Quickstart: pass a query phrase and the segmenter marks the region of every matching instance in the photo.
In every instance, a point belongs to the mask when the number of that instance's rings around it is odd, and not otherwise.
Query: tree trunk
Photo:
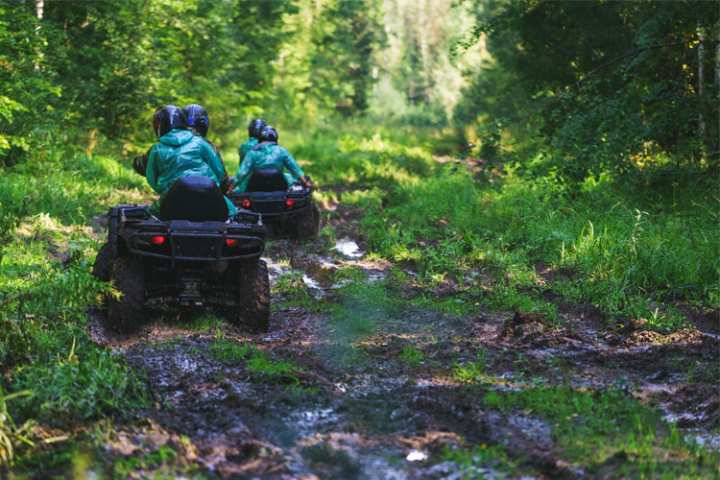
[[[698,24],[698,37],[699,41],[698,50],[697,85],[699,111],[698,115],[699,119],[699,125],[698,134],[700,141],[700,148],[704,151],[706,126],[703,111],[704,104],[703,100],[704,92],[704,67],[705,45],[704,46],[705,37],[704,28]],[[700,154],[702,158],[703,153],[701,150]]]

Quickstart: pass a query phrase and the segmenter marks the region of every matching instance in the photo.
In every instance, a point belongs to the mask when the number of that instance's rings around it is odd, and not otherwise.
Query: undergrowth
[[[653,173],[649,170],[636,179],[614,177],[608,173],[571,185],[552,172],[529,178],[507,166],[500,182],[481,173],[473,175],[459,159],[439,164],[431,155],[433,143],[440,140],[438,134],[418,128],[386,128],[352,124],[340,129],[318,129],[299,140],[290,136],[291,149],[321,185],[344,185],[338,200],[347,207],[358,206],[364,211],[362,230],[375,254],[416,269],[421,274],[419,282],[429,293],[443,284],[455,285],[456,293],[469,303],[494,308],[544,313],[549,322],[558,322],[557,306],[544,295],[549,289],[569,302],[594,304],[610,316],[644,317],[648,328],[666,332],[687,326],[676,305],[684,304],[700,309],[720,307],[720,233],[717,228],[717,196],[712,195],[713,183],[699,177],[673,183],[671,195],[643,187]]]

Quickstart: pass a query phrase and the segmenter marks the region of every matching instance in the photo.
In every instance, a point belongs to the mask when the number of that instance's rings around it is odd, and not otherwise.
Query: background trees
[[[720,147],[718,108],[720,77],[718,10],[713,2],[607,2],[600,0],[583,2],[484,0],[225,0],[124,0],[117,2],[84,2],[11,0],[0,5],[0,157],[5,165],[17,162],[31,146],[45,136],[77,126],[82,133],[96,129],[107,137],[150,139],[146,120],[154,107],[165,102],[202,102],[212,111],[216,132],[221,136],[237,128],[251,114],[273,111],[294,122],[336,114],[371,117],[442,126],[451,121],[463,138],[480,142],[480,156],[527,165],[540,154],[544,161],[532,165],[554,169],[573,181],[608,170],[624,174],[651,164],[671,165],[674,169],[718,168]]]

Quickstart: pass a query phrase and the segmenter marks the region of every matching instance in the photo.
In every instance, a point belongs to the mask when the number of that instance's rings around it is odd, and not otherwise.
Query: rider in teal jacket
[[[221,161],[213,149],[202,137],[194,135],[191,131],[185,129],[185,118],[183,112],[175,106],[166,106],[156,112],[154,126],[156,133],[159,137],[159,142],[152,147],[149,153],[146,171],[146,177],[150,186],[163,198],[173,184],[180,178],[187,176],[203,176],[212,178],[219,187],[225,172]],[[229,199],[225,197],[229,215],[233,216],[237,213],[237,209]],[[150,208],[154,211],[158,212],[159,200]]]
[[[240,163],[242,161],[247,153],[260,142],[260,136],[262,131],[268,124],[262,119],[252,119],[248,126],[248,140],[241,145],[238,150]]]
[[[242,160],[234,181],[236,192],[244,192],[255,169],[275,168],[282,171],[288,186],[292,185],[300,180],[304,185],[310,186],[309,180],[290,153],[283,147],[277,145],[278,135],[274,128],[270,126],[266,126],[262,131],[260,140],[262,141],[251,149]]]

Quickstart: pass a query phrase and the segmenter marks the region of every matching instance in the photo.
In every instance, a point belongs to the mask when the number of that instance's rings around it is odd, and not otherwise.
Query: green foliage
[[[161,445],[157,450],[139,455],[135,455],[117,460],[112,467],[112,478],[122,479],[130,477],[139,470],[158,470],[162,471],[163,467],[168,468],[173,467],[177,456],[177,451],[168,445]],[[170,475],[166,477],[157,474],[152,478],[171,478]]]
[[[222,336],[217,336],[209,348],[209,352],[214,359],[226,364],[237,364],[245,360],[247,370],[257,378],[273,381],[284,381],[288,380],[294,383],[299,383],[298,373],[302,371],[300,367],[288,361],[280,360],[273,360],[268,357],[266,353],[259,350],[251,345],[238,343]]]
[[[476,360],[462,363],[458,362],[453,366],[452,376],[455,380],[461,383],[474,383],[482,380],[485,376],[485,372],[487,365],[487,352],[483,349],[479,349],[476,354]]]
[[[422,362],[424,358],[423,351],[412,345],[405,345],[401,351],[399,357],[402,362],[411,367],[418,367]]]
[[[532,168],[529,159],[540,150],[545,154],[544,168],[553,168],[574,182],[610,169],[620,173],[636,172],[666,156],[672,157],[676,170],[693,166],[717,168],[719,159],[718,108],[719,83],[713,81],[712,72],[716,66],[714,55],[719,27],[717,9],[708,2],[635,2],[570,2],[500,1],[476,2],[476,34],[470,44],[482,39],[493,59],[471,74],[472,82],[456,111],[459,124],[472,127],[484,146],[497,141],[505,157]]]
[[[111,353],[91,346],[76,352],[74,344],[67,357],[58,359],[47,364],[36,364],[20,367],[14,374],[13,389],[17,391],[26,390],[30,392],[28,396],[19,399],[17,410],[22,412],[24,418],[35,417],[44,422],[51,424],[68,425],[74,422],[92,420],[115,414],[120,415],[125,414],[135,408],[145,406],[148,400],[143,387],[137,377],[129,372],[127,366],[119,359],[113,357]]]
[[[16,454],[16,445],[32,446],[33,443],[30,437],[30,432],[34,424],[32,421],[26,421],[21,425],[17,425],[13,418],[8,407],[8,402],[27,396],[31,392],[25,391],[20,391],[10,394],[6,394],[0,387],[0,466],[7,465],[12,465]]]

